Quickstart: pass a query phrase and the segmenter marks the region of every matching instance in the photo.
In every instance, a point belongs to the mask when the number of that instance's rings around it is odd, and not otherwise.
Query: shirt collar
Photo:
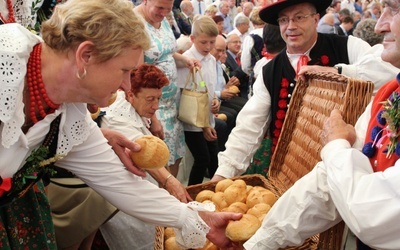
[[[192,45],[192,47],[188,50],[190,50],[194,58],[200,61],[209,61],[213,56],[209,53],[208,55],[204,56],[198,52],[194,45]]]

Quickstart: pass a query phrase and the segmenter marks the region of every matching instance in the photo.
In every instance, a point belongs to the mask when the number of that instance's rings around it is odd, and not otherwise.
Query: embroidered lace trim
[[[187,216],[187,218],[185,218],[185,222],[181,230],[175,229],[176,233],[176,240],[178,244],[187,248],[192,248],[194,249],[201,248],[205,245],[206,241],[206,235],[210,229],[206,223],[197,215],[196,217],[191,216]],[[193,210],[193,213],[197,214],[198,211],[215,211],[215,205],[212,203],[205,203],[205,204],[197,202],[190,202],[186,205]],[[194,228],[193,225],[197,225]]]
[[[33,34],[18,24],[0,25],[0,32],[2,36],[0,40],[0,77],[0,118],[2,129],[1,142],[4,147],[8,148],[16,142],[23,133],[21,129],[24,122],[24,106],[22,100],[27,61],[34,45],[41,41],[39,37]],[[66,113],[62,116],[60,133],[57,151],[58,154],[66,154],[73,146],[82,143],[89,135],[89,125],[91,121],[84,104],[64,104],[53,114],[49,115],[42,121],[37,124],[48,122],[49,125],[54,118],[61,113]]]

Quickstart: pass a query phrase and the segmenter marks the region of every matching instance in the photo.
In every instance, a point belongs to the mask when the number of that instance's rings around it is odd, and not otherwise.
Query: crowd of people
[[[18,8],[16,0],[0,1],[0,67],[2,74],[0,81],[0,156],[0,244],[2,248],[15,249],[35,247],[42,249],[89,249],[99,228],[111,249],[152,249],[155,236],[154,225],[175,227],[179,245],[188,248],[200,248],[208,239],[223,249],[275,249],[300,245],[309,237],[325,230],[343,220],[356,237],[358,249],[399,249],[398,196],[399,127],[400,97],[399,85],[400,33],[400,0],[260,0],[256,1],[212,0],[73,0],[57,1],[53,0],[25,1]],[[214,182],[252,172],[267,175],[271,157],[275,149],[297,80],[307,72],[330,72],[374,82],[375,97],[354,128],[344,122],[339,111],[334,110],[325,123],[321,161],[282,196],[264,219],[261,228],[242,247],[226,238],[224,231],[228,221],[241,219],[238,213],[213,212],[213,205],[195,203],[177,177],[182,160],[189,152],[193,157],[187,186],[202,183],[207,176]],[[208,92],[210,126],[200,128],[178,120],[179,100],[189,72],[194,69],[200,75]],[[143,135],[154,135],[165,141],[171,154],[166,168],[145,171],[136,167],[128,154],[142,149],[133,141]],[[237,86],[238,93],[229,90]]]

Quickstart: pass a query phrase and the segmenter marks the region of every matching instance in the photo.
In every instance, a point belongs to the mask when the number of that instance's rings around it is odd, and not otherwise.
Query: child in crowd
[[[192,27],[191,39],[193,43],[192,47],[183,54],[194,58],[200,61],[202,66],[201,70],[203,73],[202,75],[208,91],[210,106],[210,126],[205,128],[200,128],[184,123],[185,139],[186,143],[194,158],[194,163],[190,173],[188,185],[202,183],[205,174],[208,169],[208,175],[213,176],[218,165],[217,156],[218,151],[217,134],[216,130],[221,125],[226,127],[226,123],[221,120],[214,118],[214,114],[218,112],[220,103],[215,94],[215,86],[217,77],[216,70],[216,60],[209,52],[214,48],[216,39],[219,33],[215,23],[209,16],[202,16],[195,20]],[[184,88],[186,79],[190,71],[186,68],[178,69],[178,87]]]

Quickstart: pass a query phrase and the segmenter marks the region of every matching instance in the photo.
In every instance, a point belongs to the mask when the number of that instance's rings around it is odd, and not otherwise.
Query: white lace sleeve
[[[197,202],[189,202],[187,205],[189,209],[187,216],[181,230],[175,228],[174,230],[176,234],[176,239],[177,243],[184,247],[192,248],[195,249],[200,248],[204,246],[206,242],[206,235],[209,231],[208,225],[202,220],[198,214],[198,211],[215,211],[215,205],[212,203],[207,203],[205,204]]]

